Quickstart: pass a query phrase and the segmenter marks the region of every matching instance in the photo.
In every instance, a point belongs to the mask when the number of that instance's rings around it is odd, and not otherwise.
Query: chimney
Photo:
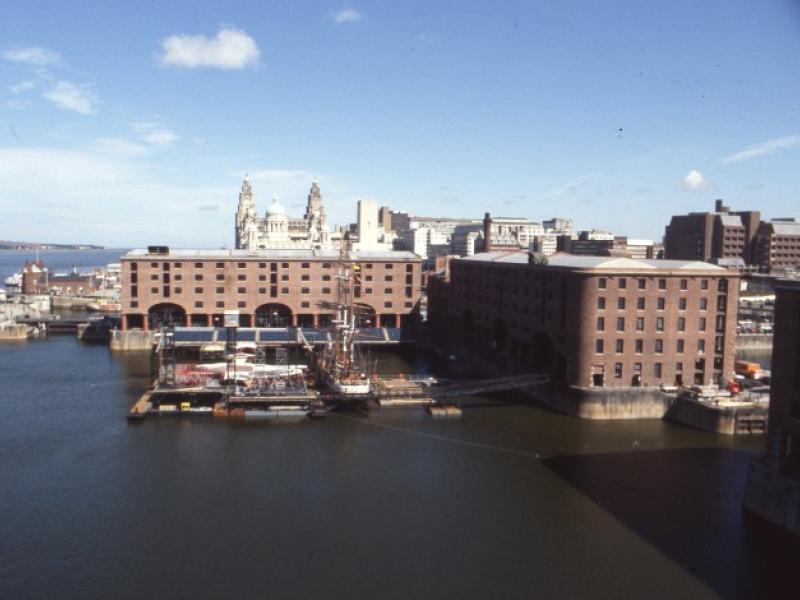
[[[484,252],[491,252],[491,230],[492,220],[489,212],[486,212],[483,222],[484,244]]]
[[[723,205],[723,199],[716,199],[715,202],[715,212],[718,213],[727,213],[729,212],[729,208]]]

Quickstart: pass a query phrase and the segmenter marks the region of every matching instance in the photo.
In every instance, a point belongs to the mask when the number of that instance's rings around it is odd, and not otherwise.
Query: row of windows
[[[636,310],[646,310],[646,298],[639,296],[636,300]],[[723,312],[725,311],[727,300],[725,296],[718,296],[717,309]],[[605,297],[601,296],[597,298],[597,310],[603,310],[607,308],[607,302]],[[666,310],[666,298],[662,296],[657,298],[656,303],[657,310]],[[687,297],[680,297],[678,300],[678,310],[687,310],[688,302]],[[708,299],[704,297],[700,297],[698,306],[699,310],[704,311],[708,309]],[[617,300],[617,309],[621,310],[625,310],[627,306],[627,301],[625,297],[619,297]]]
[[[725,315],[718,315],[715,322],[716,332],[724,332],[726,324]],[[635,331],[644,331],[646,322],[644,317],[637,317],[635,320]],[[665,320],[662,316],[655,319],[655,330],[661,332],[665,331]],[[679,317],[676,321],[676,331],[686,331],[686,317]],[[626,325],[626,320],[623,316],[616,319],[616,331],[625,331]],[[605,331],[606,321],[605,317],[598,317],[596,321],[596,331]],[[699,317],[697,324],[697,331],[704,332],[706,328],[707,321],[705,317]]]
[[[641,339],[634,340],[634,353],[643,355],[645,342]],[[657,338],[654,342],[653,349],[655,354],[663,354],[664,348],[664,341]],[[604,354],[604,339],[597,339],[595,343],[595,354]],[[721,353],[724,348],[724,337],[718,336],[715,340],[715,351]],[[614,349],[615,353],[620,354],[624,353],[624,340],[616,339]],[[676,352],[680,354],[684,353],[685,349],[685,340],[681,339],[676,340]],[[697,354],[704,354],[706,347],[704,338],[697,340]]]
[[[643,290],[647,288],[647,278],[635,278],[637,289]],[[617,279],[618,289],[627,289],[628,285],[628,280],[624,276]],[[657,281],[657,286],[659,290],[667,290],[667,278],[659,278]],[[605,276],[598,278],[598,288],[603,289],[607,289],[608,280]],[[688,279],[682,278],[679,282],[679,290],[688,290]],[[700,280],[700,289],[705,291],[709,289],[709,280],[704,278]],[[719,291],[727,291],[727,279],[719,279]]]
[[[179,269],[183,267],[183,262],[172,262],[174,263],[165,262],[161,263],[157,262],[150,262],[151,269],[160,267],[164,270],[170,270],[170,264],[174,268]],[[205,268],[206,263],[202,262],[195,262],[191,264],[196,268]],[[242,269],[247,268],[248,263],[244,262],[237,262],[237,268]],[[386,270],[394,270],[394,264],[392,263],[383,263]],[[215,268],[225,268],[227,263],[223,262],[215,262]],[[131,271],[138,271],[138,263],[132,261],[131,265]],[[373,269],[373,263],[364,263],[361,268],[369,269]],[[322,263],[322,269],[329,269],[333,267],[332,263]],[[301,262],[301,268],[308,269],[310,266],[310,262]],[[413,272],[413,264],[406,264],[406,272]],[[286,262],[282,262],[280,267],[285,269],[289,268],[290,263]],[[261,262],[257,265],[262,269],[267,268],[268,263]],[[269,263],[272,270],[276,270],[278,262]]]
[[[131,286],[131,297],[138,297],[138,286]],[[215,287],[215,294],[222,294],[226,293],[226,287]],[[312,293],[309,287],[301,287],[300,293],[306,295]],[[174,294],[179,295],[183,293],[182,287],[175,287],[171,290]],[[332,293],[330,287],[323,287],[320,294],[327,295]],[[246,294],[248,291],[246,287],[237,287],[237,294]],[[201,287],[194,287],[194,294],[203,294],[205,289]],[[384,288],[383,293],[388,296],[393,294],[393,288]],[[373,293],[373,288],[367,287],[363,289],[363,293],[369,295]],[[150,289],[152,295],[159,295],[159,289],[157,286]],[[289,288],[285,287],[280,289],[280,294],[290,294]],[[410,297],[414,294],[412,288],[406,288],[406,296]],[[267,288],[258,288],[258,294],[267,294]],[[169,296],[170,288],[164,285],[164,295]],[[361,295],[362,289],[357,287],[357,295]]]

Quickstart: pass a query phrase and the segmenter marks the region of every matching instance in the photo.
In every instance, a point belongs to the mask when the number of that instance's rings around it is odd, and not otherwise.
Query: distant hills
[[[50,243],[28,242],[0,240],[0,250],[90,250],[103,249],[106,247],[97,245],[85,244],[56,244]]]

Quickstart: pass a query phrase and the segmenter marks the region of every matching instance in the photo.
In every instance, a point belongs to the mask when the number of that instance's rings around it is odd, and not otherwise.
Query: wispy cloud
[[[796,134],[773,139],[762,143],[753,145],[741,151],[728,156],[723,159],[724,162],[739,162],[762,156],[770,155],[789,148],[800,146],[800,134]]]
[[[100,138],[95,141],[95,148],[101,152],[130,157],[139,156],[143,156],[147,154],[149,150],[147,146],[122,138],[115,138]]]
[[[336,24],[342,24],[356,22],[362,19],[362,14],[356,9],[349,7],[344,7],[333,14],[333,19]]]
[[[0,54],[4,60],[35,66],[54,66],[61,63],[61,58],[59,54],[49,49],[38,47],[30,47],[14,50],[5,51]]]
[[[284,182],[299,179],[307,181],[309,185],[314,176],[311,171],[304,169],[263,169],[253,171],[248,173],[248,177],[253,181],[266,182]],[[229,171],[225,174],[231,177],[242,177],[243,175],[238,172]]]
[[[97,98],[86,84],[76,84],[66,81],[60,80],[51,89],[43,94],[44,97],[63,109],[70,110],[87,115],[94,114],[97,102]]]
[[[149,144],[157,146],[169,146],[176,142],[180,137],[171,130],[165,127],[156,122],[137,122],[131,124],[132,129],[139,137],[143,141]]]
[[[702,190],[707,190],[713,187],[713,182],[709,181],[699,170],[690,170],[684,178],[681,184],[684,189],[693,191]]]
[[[240,69],[258,64],[261,53],[254,39],[244,31],[231,28],[224,27],[213,37],[202,35],[183,35],[177,34],[169,36],[160,42],[163,52],[159,62],[164,66],[190,68],[209,67],[224,69]]]
[[[602,174],[595,172],[582,175],[575,178],[563,186],[551,189],[545,193],[542,197],[546,199],[553,199],[573,195],[589,181],[598,177]]]
[[[37,82],[33,80],[26,80],[10,86],[9,89],[12,93],[17,94],[32,90],[37,86]]]

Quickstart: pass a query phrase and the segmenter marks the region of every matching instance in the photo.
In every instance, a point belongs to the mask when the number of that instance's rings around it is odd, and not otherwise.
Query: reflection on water
[[[72,337],[60,337],[0,348],[0,368],[6,379],[0,434],[0,597],[121,598],[161,597],[446,598],[615,597],[749,597],[764,588],[771,569],[762,559],[769,544],[751,536],[739,509],[746,464],[760,448],[760,440],[716,436],[661,422],[589,422],[534,407],[513,394],[479,399],[457,420],[433,420],[418,408],[336,413],[324,420],[296,424],[250,423],[164,417],[129,426],[124,415],[147,381],[148,357],[111,355],[105,347],[78,345]],[[430,366],[425,357],[378,353],[382,370],[425,372]]]

